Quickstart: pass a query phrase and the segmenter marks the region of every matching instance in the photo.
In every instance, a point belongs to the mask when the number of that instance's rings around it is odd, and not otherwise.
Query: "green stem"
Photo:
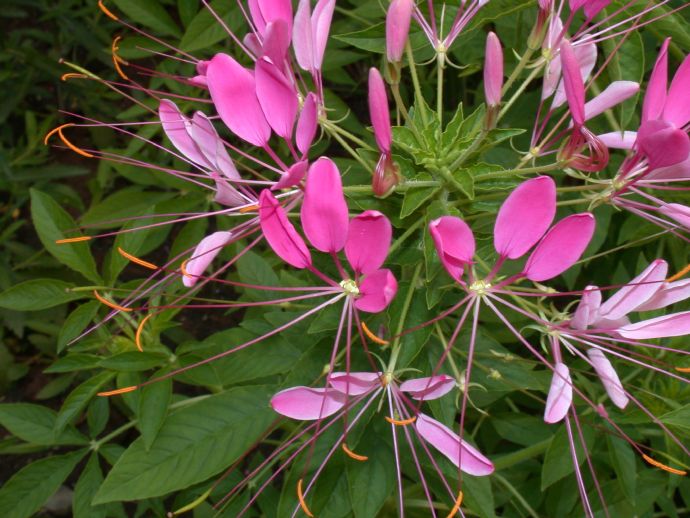
[[[437,56],[437,117],[441,128],[443,124],[443,80],[445,64],[444,63],[445,53],[438,53]]]
[[[505,106],[501,110],[498,116],[497,120],[500,120],[516,101],[517,99],[521,97],[527,87],[541,72],[542,66],[537,66],[530,74],[520,86]]]
[[[355,135],[328,120],[322,121],[322,125],[333,131],[334,131],[348,138],[353,142],[363,148],[373,151],[376,151],[373,147]]]
[[[504,178],[508,176],[520,176],[524,175],[552,171],[562,167],[559,163],[549,164],[549,165],[524,168],[519,168],[493,172],[480,174],[475,176],[475,181],[488,180],[498,178]]]
[[[373,165],[368,163],[359,155],[356,152],[339,134],[328,127],[330,126],[325,125],[324,128],[329,135],[336,139],[345,150],[367,171],[373,171],[376,167]]]
[[[496,471],[499,471],[513,466],[523,461],[540,455],[547,450],[553,439],[549,438],[516,452],[502,456],[495,460],[494,459],[494,464]]]
[[[412,189],[421,188],[428,188],[439,187],[440,185],[438,181],[431,180],[427,181],[420,181],[410,180],[398,185],[393,188],[392,192],[405,192]],[[343,186],[343,190],[346,194],[355,193],[361,193],[370,194],[372,189],[370,185],[354,185],[352,186]]]
[[[389,249],[389,256],[405,241],[416,231],[421,227],[424,222],[424,218],[420,218],[413,224],[398,238],[394,241]]]
[[[414,86],[417,110],[418,110],[425,126],[427,125],[428,121],[426,109],[416,68],[412,51],[409,41],[406,44],[406,54],[409,64],[410,72]]]
[[[508,79],[504,84],[502,91],[502,95],[505,95],[510,88],[514,82],[524,69],[527,65],[530,59],[534,52],[534,49],[528,49],[522,57],[520,61],[516,67],[513,71]]]
[[[386,370],[387,373],[392,373],[394,371],[401,348],[401,343],[400,334],[402,333],[414,294],[417,289],[416,285],[422,268],[422,263],[419,263],[416,267],[412,277],[408,291],[406,295],[400,315],[394,341],[392,345],[392,351],[390,360]]]

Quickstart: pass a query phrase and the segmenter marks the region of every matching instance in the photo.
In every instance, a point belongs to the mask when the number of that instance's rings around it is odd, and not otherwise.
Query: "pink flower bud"
[[[413,0],[393,0],[389,7],[386,18],[386,46],[387,58],[389,62],[396,63],[401,61],[404,48],[408,38],[409,31],[412,13],[414,6]]]
[[[484,73],[484,85],[486,101],[491,108],[499,105],[501,100],[501,92],[503,84],[503,53],[500,41],[494,32],[489,32],[486,42],[485,62]]]
[[[379,148],[382,153],[389,153],[391,149],[392,141],[390,117],[387,96],[384,82],[382,77],[377,69],[371,68],[369,72],[369,83],[368,100],[370,115],[376,141]]]
[[[392,156],[388,153],[382,153],[376,167],[372,183],[372,190],[376,196],[384,196],[390,193],[393,188],[401,182],[401,176],[397,164],[393,161]]]

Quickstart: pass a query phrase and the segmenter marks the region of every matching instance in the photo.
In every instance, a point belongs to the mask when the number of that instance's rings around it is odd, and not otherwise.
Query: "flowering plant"
[[[64,111],[66,122],[46,134],[46,142],[97,162],[104,188],[130,182],[75,222],[48,194],[33,192],[36,228],[48,252],[82,277],[65,288],[68,302],[89,297],[66,318],[59,354],[47,372],[75,374],[81,381],[64,399],[58,413],[44,417],[52,435],[47,444],[80,447],[49,459],[67,474],[91,451],[74,492],[75,516],[120,515],[135,504],[138,515],[259,516],[645,516],[690,504],[688,429],[690,294],[687,260],[690,224],[687,190],[690,177],[690,45],[657,35],[684,25],[686,2],[620,0],[412,2],[366,5],[331,0],[203,2],[198,15],[179,7],[185,33],[177,44],[178,23],[160,2],[98,1],[102,15],[122,26],[110,49],[115,73],[105,76],[66,61],[64,79],[115,92],[132,105],[113,120],[98,120],[80,112]],[[0,405],[0,425],[27,441],[10,405]],[[32,464],[0,488],[0,502],[28,480]],[[0,295],[0,305],[13,298],[20,285]],[[106,132],[114,145],[90,144]],[[78,418],[86,409],[88,432]]]

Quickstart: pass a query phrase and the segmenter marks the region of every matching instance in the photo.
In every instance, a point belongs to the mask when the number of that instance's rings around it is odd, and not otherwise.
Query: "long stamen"
[[[672,468],[654,459],[645,454],[642,454],[643,459],[651,465],[668,472],[674,474],[682,476],[688,475],[686,471]]]
[[[399,426],[406,426],[415,422],[417,418],[416,416],[413,416],[407,419],[402,420],[398,420],[390,417],[388,416],[384,416],[387,422],[394,425]]]
[[[121,306],[106,299],[99,294],[97,290],[93,290],[93,294],[98,301],[107,306],[114,309],[125,312],[130,312],[134,309]]]
[[[81,236],[77,237],[60,239],[55,241],[55,244],[66,244],[80,242],[88,241],[92,239],[92,237],[90,236]]]
[[[134,263],[149,269],[154,270],[158,270],[159,268],[157,265],[141,259],[127,252],[120,247],[117,248],[119,254],[125,258]]]
[[[119,76],[123,78],[124,80],[129,81],[129,77],[125,74],[120,65],[128,65],[129,63],[117,54],[119,47],[118,43],[122,39],[121,36],[117,36],[113,41],[111,47],[112,60],[115,68]]]
[[[97,393],[97,396],[106,397],[132,392],[138,389],[140,386],[134,385],[135,386],[130,386],[110,391],[106,391]]]
[[[313,518],[314,516],[312,512],[309,509],[304,499],[302,489],[302,485],[303,479],[299,479],[297,486],[297,494],[300,506],[305,513],[308,517]]]
[[[361,326],[363,331],[368,338],[373,342],[383,346],[391,344],[390,342],[379,337],[372,332],[367,326],[364,322],[361,322]]]
[[[143,353],[143,348],[141,344],[141,335],[145,324],[154,314],[148,314],[142,319],[137,328],[135,335],[135,343],[139,351]]]
[[[459,491],[457,498],[447,517],[448,518],[450,518],[454,516],[459,510],[461,506],[463,499],[464,495],[462,491]]]
[[[348,448],[346,444],[343,442],[341,446],[342,450],[351,458],[355,460],[363,462],[368,460],[368,456],[357,454]]]

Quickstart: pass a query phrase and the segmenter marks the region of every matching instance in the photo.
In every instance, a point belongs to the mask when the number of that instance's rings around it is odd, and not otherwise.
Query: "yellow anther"
[[[121,36],[117,36],[113,41],[111,47],[111,51],[113,63],[115,68],[117,72],[124,80],[129,81],[128,77],[121,68],[120,64],[128,65],[129,63],[125,60],[118,56],[117,52],[119,49],[118,42],[122,39]]]
[[[125,312],[130,312],[134,309],[118,305],[106,299],[99,294],[97,290],[94,290],[93,293],[96,299],[103,304],[113,309]]]
[[[252,212],[257,212],[259,208],[258,204],[251,204],[253,205],[246,206],[239,209],[239,213],[243,213],[241,214]]]
[[[110,391],[106,391],[97,393],[97,396],[106,397],[132,392],[138,389],[138,386],[134,385],[136,386],[130,386]]]
[[[351,458],[355,460],[363,462],[368,460],[367,456],[357,454],[350,450],[344,442],[343,442],[341,446],[342,450]]]
[[[675,367],[675,370],[682,373],[690,373],[690,367]]]
[[[188,277],[192,277],[192,275],[187,272],[186,267],[187,264],[189,260],[187,259],[182,262],[180,266],[180,270],[183,276]]]
[[[94,158],[95,156],[79,148],[72,143],[66,138],[62,132],[63,128],[74,126],[74,124],[68,123],[55,128],[48,133],[44,138],[44,144],[47,145],[48,141],[52,135],[57,133],[60,138],[66,146],[75,152],[83,156],[90,158]]]
[[[459,491],[458,496],[451,510],[447,516],[447,518],[450,518],[454,516],[459,510],[461,506],[463,499],[464,495],[462,491]]]
[[[302,489],[302,479],[299,479],[297,486],[297,494],[300,506],[304,512],[308,517],[313,518],[314,516],[312,512],[309,509],[304,499]]]
[[[682,476],[688,475],[686,471],[685,471],[672,468],[652,458],[645,454],[642,454],[643,459],[651,465],[668,472],[674,474]]]
[[[149,314],[142,319],[137,328],[135,335],[135,343],[139,351],[143,353],[143,348],[141,344],[141,335],[143,328],[145,324],[154,314]]]
[[[88,77],[84,74],[78,73],[66,73],[61,76],[61,80],[63,81],[67,81],[68,79],[77,78],[84,79]]]
[[[78,237],[68,238],[56,240],[54,244],[66,244],[80,242],[88,241],[92,239],[90,236],[80,236]]]
[[[103,3],[103,0],[99,0],[98,2],[98,6],[104,14],[110,18],[116,21],[119,21],[119,18],[115,15],[109,10],[107,9]]]
[[[361,324],[364,334],[373,342],[383,346],[388,345],[390,342],[379,337],[372,332],[363,321]]]
[[[688,264],[688,265],[674,275],[666,279],[666,282],[673,282],[685,276],[686,274],[690,273],[690,264]]]
[[[149,269],[154,270],[160,269],[157,265],[143,260],[137,257],[130,254],[118,246],[118,252],[125,258],[134,263]]]
[[[417,418],[418,417],[414,416],[408,419],[402,420],[397,420],[388,416],[385,416],[386,421],[387,421],[392,424],[398,426],[406,426],[415,422]]]

